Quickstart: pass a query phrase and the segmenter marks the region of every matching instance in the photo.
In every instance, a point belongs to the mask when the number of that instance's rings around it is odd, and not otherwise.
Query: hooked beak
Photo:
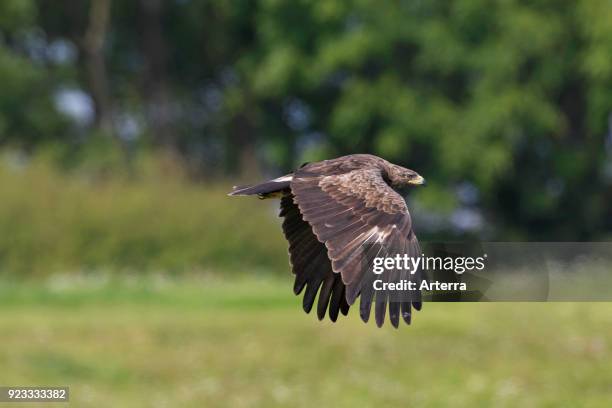
[[[418,177],[410,181],[409,183],[413,185],[417,185],[424,186],[426,185],[426,181],[423,177],[419,175]]]

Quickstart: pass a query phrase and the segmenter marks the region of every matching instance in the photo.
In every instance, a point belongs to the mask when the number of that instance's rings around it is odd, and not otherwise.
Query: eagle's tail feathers
[[[261,198],[269,198],[277,196],[285,189],[289,188],[293,175],[292,174],[281,177],[258,184],[246,186],[234,186],[232,191],[228,194],[229,196],[242,195],[257,195]]]

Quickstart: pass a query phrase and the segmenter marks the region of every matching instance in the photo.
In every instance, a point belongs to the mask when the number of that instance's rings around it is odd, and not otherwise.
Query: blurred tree
[[[293,1],[147,0],[128,2],[105,0],[74,1],[61,0],[7,1],[0,5],[2,41],[0,49],[0,141],[24,139],[31,145],[48,139],[84,143],[93,130],[111,128],[122,142],[133,145],[149,145],[178,154],[197,175],[238,174],[254,177],[259,171],[286,172],[303,161],[365,151],[417,169],[431,180],[431,187],[419,194],[417,207],[447,213],[453,222],[437,232],[512,239],[590,239],[612,230],[612,130],[612,6],[608,0],[569,2],[550,0],[523,1],[455,0],[375,2],[364,0]],[[53,103],[59,91],[67,88],[80,90],[93,101],[94,123],[66,128],[66,116]],[[63,58],[59,64],[51,51],[55,43],[76,49],[76,58]]]
[[[95,111],[95,124],[103,133],[113,135],[112,101],[109,95],[109,85],[104,48],[108,30],[111,3],[110,0],[91,0],[88,23],[86,30],[83,37],[79,42],[83,51],[85,62],[87,69],[88,88],[94,101]]]
[[[8,0],[0,3],[0,143],[19,146],[29,150],[38,143],[66,140],[67,122],[54,107],[54,83],[59,75],[55,67],[47,65],[48,57],[44,34],[36,25],[36,7],[32,1]]]
[[[371,152],[418,169],[432,179],[435,187],[422,194],[430,207],[455,208],[462,203],[451,192],[465,181],[476,187],[479,207],[485,211],[485,219],[498,227],[496,237],[541,239],[586,239],[605,224],[609,206],[602,190],[610,188],[610,180],[604,176],[604,168],[611,155],[603,150],[612,103],[611,81],[612,7],[609,2],[508,1],[503,3],[480,0],[453,1],[372,3],[366,1],[290,2],[276,1],[262,2],[257,26],[259,42],[243,71],[262,104],[280,104],[288,100],[299,100],[308,109],[310,121],[304,129],[283,128],[284,133],[299,134],[288,142],[313,134],[326,134],[323,152],[312,156],[318,158],[353,152]]]

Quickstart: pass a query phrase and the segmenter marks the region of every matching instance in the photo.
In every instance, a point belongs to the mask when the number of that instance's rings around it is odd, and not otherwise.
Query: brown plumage
[[[424,184],[424,179],[414,171],[392,164],[382,158],[365,154],[356,154],[304,165],[291,174],[253,186],[235,187],[229,195],[257,195],[261,198],[280,197],[283,233],[289,242],[290,260],[295,278],[294,292],[299,295],[304,289],[303,308],[308,313],[312,309],[318,292],[317,315],[322,320],[327,310],[331,320],[336,321],[339,312],[347,314],[350,307],[360,295],[360,315],[363,321],[368,321],[372,304],[374,302],[376,323],[380,327],[384,322],[388,303],[390,321],[397,328],[401,316],[406,323],[410,323],[412,307],[420,311],[420,298],[396,299],[383,292],[375,292],[372,285],[374,279],[381,279],[385,282],[398,282],[405,278],[420,281],[420,271],[411,277],[405,270],[389,270],[378,276],[372,273],[372,265],[375,257],[416,256],[420,255],[419,244],[413,231],[411,218],[404,199],[395,190],[407,186]]]

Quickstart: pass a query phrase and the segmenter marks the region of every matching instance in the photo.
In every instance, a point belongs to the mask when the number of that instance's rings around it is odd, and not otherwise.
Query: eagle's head
[[[413,186],[425,185],[427,183],[423,177],[413,170],[409,169],[396,165],[391,164],[387,170],[388,177],[390,182],[391,186],[398,188],[403,188]]]

